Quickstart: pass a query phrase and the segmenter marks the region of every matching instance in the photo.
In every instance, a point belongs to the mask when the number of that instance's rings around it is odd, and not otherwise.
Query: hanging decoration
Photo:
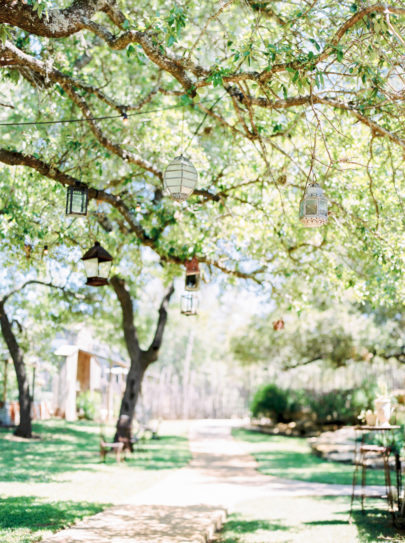
[[[31,256],[32,250],[33,248],[31,244],[27,242],[25,242],[24,245],[24,250],[26,258],[29,259]]]
[[[67,187],[66,211],[66,215],[83,216],[87,215],[88,199],[88,187],[83,183],[76,181],[75,185]]]
[[[285,326],[283,319],[278,319],[278,320],[273,322],[272,325],[274,330],[277,331],[283,330]]]
[[[127,114],[126,111],[123,111],[122,116],[122,122],[124,125],[128,125],[129,119]]]
[[[181,296],[181,314],[188,316],[196,316],[198,313],[199,300],[198,296],[194,293],[190,292],[184,292]]]
[[[180,202],[186,200],[193,192],[198,180],[198,174],[196,169],[190,160],[183,155],[178,155],[168,166],[164,174],[164,186],[169,192],[172,199]]]
[[[328,219],[328,201],[323,190],[318,183],[310,183],[306,189],[303,198],[300,203],[299,218],[303,225],[307,227],[318,227],[326,224]]]
[[[92,286],[102,286],[108,284],[108,279],[113,259],[111,255],[102,247],[98,241],[96,241],[94,246],[84,254],[81,260],[83,260],[87,277],[87,280],[86,284]]]
[[[185,282],[185,290],[190,291],[194,291],[199,290],[200,286],[200,273],[198,260],[195,256],[190,260],[185,262],[186,271]]]

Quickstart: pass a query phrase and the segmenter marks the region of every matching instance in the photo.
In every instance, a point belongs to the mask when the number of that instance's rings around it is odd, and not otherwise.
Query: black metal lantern
[[[188,316],[194,316],[198,314],[199,299],[197,295],[190,292],[186,292],[181,295],[181,314]]]
[[[87,215],[88,199],[88,187],[84,184],[76,181],[75,185],[67,187],[66,211],[66,215],[75,215],[83,216]]]
[[[102,286],[108,284],[108,279],[113,259],[111,255],[102,247],[98,241],[96,241],[94,246],[85,253],[81,260],[83,260],[87,277],[86,285],[97,286]]]
[[[185,263],[186,270],[185,285],[185,290],[192,291],[199,290],[200,284],[200,275],[199,264],[197,259],[198,258],[194,257],[190,260]]]

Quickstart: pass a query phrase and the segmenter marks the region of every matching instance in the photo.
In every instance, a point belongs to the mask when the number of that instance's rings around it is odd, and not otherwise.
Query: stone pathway
[[[202,503],[226,507],[228,511],[233,511],[238,502],[273,496],[350,496],[352,491],[351,485],[313,483],[280,478],[264,475],[257,471],[257,464],[249,451],[257,449],[258,445],[235,440],[231,435],[232,426],[240,426],[240,421],[196,421],[192,423],[190,431],[190,448],[194,458],[188,466],[171,474],[156,485],[134,496],[133,503],[140,504],[193,505]],[[368,495],[379,495],[382,490],[378,487],[368,486]]]
[[[226,516],[225,510],[204,506],[181,507],[169,506],[138,506],[125,505],[113,507],[85,520],[42,541],[42,543],[206,543],[212,540],[215,532],[221,528]]]
[[[241,421],[195,421],[190,424],[190,446],[193,458],[188,466],[175,471],[151,487],[134,495],[127,505],[113,507],[47,539],[42,543],[203,543],[210,540],[215,530],[219,528],[225,517],[225,510],[232,512],[237,509],[238,503],[264,498],[286,496],[351,496],[351,485],[334,485],[296,481],[267,476],[258,472],[256,462],[249,452],[256,445],[234,440],[231,435],[232,425],[239,425]],[[369,495],[379,495],[379,487],[368,487]]]

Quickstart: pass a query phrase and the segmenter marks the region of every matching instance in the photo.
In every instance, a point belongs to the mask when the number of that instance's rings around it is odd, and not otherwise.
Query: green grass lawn
[[[252,445],[252,453],[259,465],[259,471],[267,475],[309,482],[352,485],[353,465],[327,461],[312,454],[307,439],[292,437],[267,435],[256,431],[241,429],[234,429],[232,433],[235,438],[259,445],[256,451]],[[384,485],[384,475],[383,470],[367,470],[367,483],[374,485]]]
[[[150,486],[173,469],[185,466],[191,458],[187,438],[178,436],[162,435],[159,439],[140,442],[134,453],[124,462],[117,464],[114,455],[108,455],[106,463],[101,462],[99,454],[99,425],[89,422],[66,423],[60,419],[34,424],[34,432],[39,435],[40,439],[26,440],[15,438],[10,430],[0,429],[0,543],[34,543],[43,536],[71,524],[76,520],[98,512],[111,504],[128,502],[133,494]],[[107,428],[107,436],[112,437],[114,428]]]
[[[405,541],[404,534],[395,530],[386,511],[385,504],[380,500],[367,500],[367,513],[362,513],[357,508],[354,512],[351,523],[349,516],[350,502],[347,497],[291,497],[282,496],[256,500],[248,501],[238,505],[238,510],[228,517],[227,521],[217,540],[217,543],[384,543],[397,543]]]
[[[393,528],[390,517],[387,512],[387,504],[384,500],[366,499],[366,513],[361,512],[359,503],[356,499],[352,517],[350,519],[350,496],[337,497],[297,496],[280,496],[259,500],[253,500],[240,503],[225,525],[217,543],[374,543],[385,542],[398,543],[405,540],[404,534]],[[234,438],[250,443],[250,448],[259,465],[259,469],[263,474],[309,482],[351,484],[352,480],[353,466],[334,462],[328,462],[313,455],[305,438],[293,438],[281,436],[273,436],[243,429],[233,429]],[[369,477],[369,482],[375,484],[383,484],[383,473],[375,469]]]
[[[0,543],[28,543],[35,542],[55,531],[60,530],[67,526],[84,517],[95,514],[108,505],[104,505],[79,501],[68,501],[48,502],[34,496],[19,496],[0,499]]]

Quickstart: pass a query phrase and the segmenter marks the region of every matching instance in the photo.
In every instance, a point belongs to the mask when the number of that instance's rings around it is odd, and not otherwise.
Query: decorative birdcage
[[[192,193],[198,181],[198,173],[191,161],[181,154],[173,160],[168,166],[164,174],[164,186],[169,192],[172,198],[177,201],[185,201]]]
[[[198,260],[195,256],[190,260],[185,262],[186,271],[185,282],[185,290],[190,291],[194,291],[199,290],[200,286],[200,273]]]
[[[318,227],[326,224],[328,219],[328,201],[322,188],[316,183],[310,183],[306,189],[304,196],[300,203],[299,218],[303,225],[307,227]]]
[[[102,247],[98,241],[96,241],[94,246],[86,252],[82,258],[84,264],[87,277],[87,281],[86,284],[92,286],[102,286],[108,284],[108,279],[113,259],[111,255]]]
[[[180,304],[181,308],[181,314],[188,316],[195,316],[198,314],[199,300],[198,296],[194,293],[190,292],[184,292],[181,296]]]
[[[88,199],[88,186],[78,181],[74,185],[67,187],[66,210],[66,215],[75,215],[83,216],[87,215]]]

